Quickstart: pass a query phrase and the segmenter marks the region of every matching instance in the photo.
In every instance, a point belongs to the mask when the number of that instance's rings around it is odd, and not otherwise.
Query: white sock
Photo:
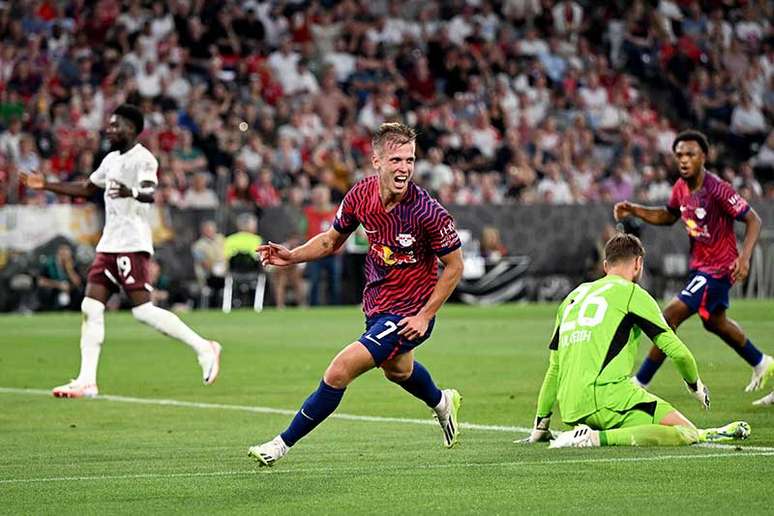
[[[277,435],[273,440],[275,443],[280,445],[284,451],[286,453],[289,448],[282,438],[281,435]]]
[[[96,380],[97,368],[101,349],[101,345],[104,339],[104,315],[105,305],[102,303],[92,298],[85,297],[82,302],[81,307],[83,318],[81,329],[80,350],[81,348],[81,367],[77,382],[84,384],[96,384]]]
[[[437,406],[433,409],[436,413],[437,414],[442,414],[446,412],[448,408],[448,404],[449,402],[446,396],[444,391],[441,391],[442,395],[441,399]]]
[[[185,343],[195,350],[198,355],[210,352],[212,349],[208,341],[203,338],[181,321],[178,316],[171,312],[155,306],[150,302],[132,308],[132,314],[137,320],[152,327],[157,330],[169,336]]]
[[[753,366],[755,373],[759,375],[763,373],[767,369],[770,362],[771,356],[764,354],[761,359],[759,363],[755,366]]]

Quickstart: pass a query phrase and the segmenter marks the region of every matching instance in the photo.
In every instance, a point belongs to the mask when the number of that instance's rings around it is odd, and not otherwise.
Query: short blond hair
[[[372,140],[372,148],[376,151],[381,151],[386,143],[398,146],[404,145],[415,141],[417,135],[414,129],[404,124],[397,122],[385,122],[380,125],[373,135]]]

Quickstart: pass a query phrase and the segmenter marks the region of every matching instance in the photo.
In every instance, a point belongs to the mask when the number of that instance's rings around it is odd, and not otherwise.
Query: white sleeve
[[[98,187],[104,189],[106,188],[107,169],[104,165],[105,163],[105,159],[103,159],[99,167],[95,171],[91,173],[89,177],[89,181]]]
[[[137,184],[139,185],[147,181],[152,182],[154,185],[158,183],[157,177],[158,163],[156,159],[152,156],[147,159],[144,159],[137,164]]]

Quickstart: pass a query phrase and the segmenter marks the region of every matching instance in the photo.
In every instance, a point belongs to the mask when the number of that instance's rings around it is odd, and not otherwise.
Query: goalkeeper
[[[749,436],[750,428],[746,422],[734,422],[720,428],[699,430],[669,403],[630,382],[640,336],[643,332],[672,360],[685,382],[689,392],[708,410],[710,402],[708,389],[702,384],[693,355],[666,323],[656,302],[645,290],[636,284],[642,275],[645,250],[637,237],[619,233],[606,242],[604,268],[606,276],[596,281],[582,284],[570,293],[558,309],[553,337],[549,346],[550,352],[549,365],[539,395],[537,413],[533,430],[525,442],[533,443],[552,439],[549,422],[555,402],[559,403],[563,422],[574,429],[562,433],[550,443],[551,448],[606,446],[653,446],[690,445],[698,442],[743,439]]]

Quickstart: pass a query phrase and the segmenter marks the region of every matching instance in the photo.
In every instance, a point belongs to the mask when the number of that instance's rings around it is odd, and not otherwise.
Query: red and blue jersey
[[[450,214],[424,190],[410,182],[407,192],[399,204],[387,213],[381,201],[378,176],[370,176],[356,183],[345,196],[335,217],[334,227],[339,233],[347,234],[353,232],[361,223],[368,237],[369,247],[365,263],[365,284],[363,298],[363,308],[367,317],[381,313],[409,316],[416,315],[428,300],[438,280],[438,258],[459,248],[461,243]]]
[[[690,269],[705,273],[715,278],[725,278],[730,276],[734,262],[738,256],[737,243],[733,227],[734,220],[742,220],[750,209],[749,204],[735,191],[731,185],[706,170],[703,183],[697,191],[691,192],[687,183],[680,177],[673,187],[668,205],[669,211],[680,216],[690,238],[691,248]]]

